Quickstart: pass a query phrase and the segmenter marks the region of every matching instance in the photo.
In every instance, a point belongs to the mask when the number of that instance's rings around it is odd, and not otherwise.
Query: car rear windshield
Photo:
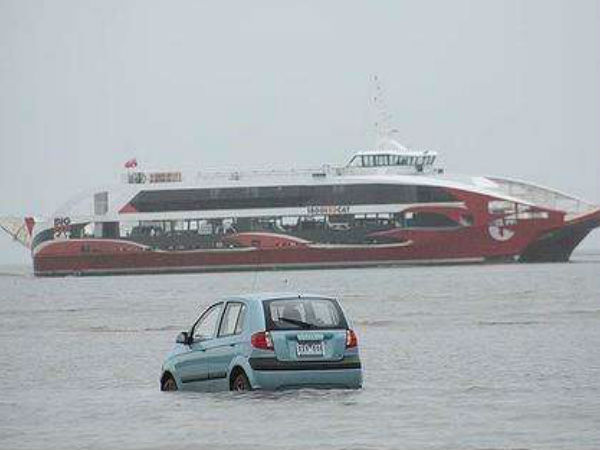
[[[339,305],[336,300],[321,298],[316,299],[312,298],[294,298],[290,299],[276,299],[263,302],[267,330],[285,330],[308,329],[344,329],[348,328],[347,323]]]

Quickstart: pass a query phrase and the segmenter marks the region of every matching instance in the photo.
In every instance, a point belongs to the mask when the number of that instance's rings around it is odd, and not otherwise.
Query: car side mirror
[[[184,332],[179,333],[176,338],[176,343],[180,344],[184,344],[189,345],[190,337],[186,331],[182,331]]]

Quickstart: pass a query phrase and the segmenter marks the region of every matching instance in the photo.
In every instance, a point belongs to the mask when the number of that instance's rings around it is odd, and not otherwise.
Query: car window
[[[215,334],[218,321],[223,304],[220,303],[211,307],[203,313],[199,320],[194,327],[193,333],[193,337],[194,341],[199,340],[204,340],[212,338]]]
[[[243,306],[238,317],[238,318],[235,330],[235,334],[241,334],[244,328],[245,324],[246,317],[246,313],[247,309],[245,304]]]
[[[236,302],[229,302],[226,307],[221,323],[220,328],[218,335],[219,337],[232,335],[241,333],[242,328],[237,326],[240,318],[244,315],[243,312],[245,308],[244,304]]]
[[[299,298],[295,299],[280,299],[267,301],[263,303],[265,313],[265,317],[268,329],[332,329],[347,328],[347,324],[345,319],[337,302],[332,299],[316,299]]]

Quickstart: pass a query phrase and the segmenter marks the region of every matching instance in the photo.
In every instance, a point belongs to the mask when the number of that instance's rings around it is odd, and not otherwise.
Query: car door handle
[[[235,347],[238,343],[230,343],[229,346],[231,347]]]

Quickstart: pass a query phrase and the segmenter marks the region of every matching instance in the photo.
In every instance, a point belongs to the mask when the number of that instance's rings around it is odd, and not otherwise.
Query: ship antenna
[[[401,151],[407,151],[407,148],[394,139],[393,135],[398,133],[398,129],[394,128],[391,124],[393,118],[387,105],[385,90],[383,84],[378,76],[374,74],[373,79],[373,92],[371,99],[375,115],[375,120],[374,124],[376,136],[376,142],[375,146],[377,150],[383,150],[392,148]]]

